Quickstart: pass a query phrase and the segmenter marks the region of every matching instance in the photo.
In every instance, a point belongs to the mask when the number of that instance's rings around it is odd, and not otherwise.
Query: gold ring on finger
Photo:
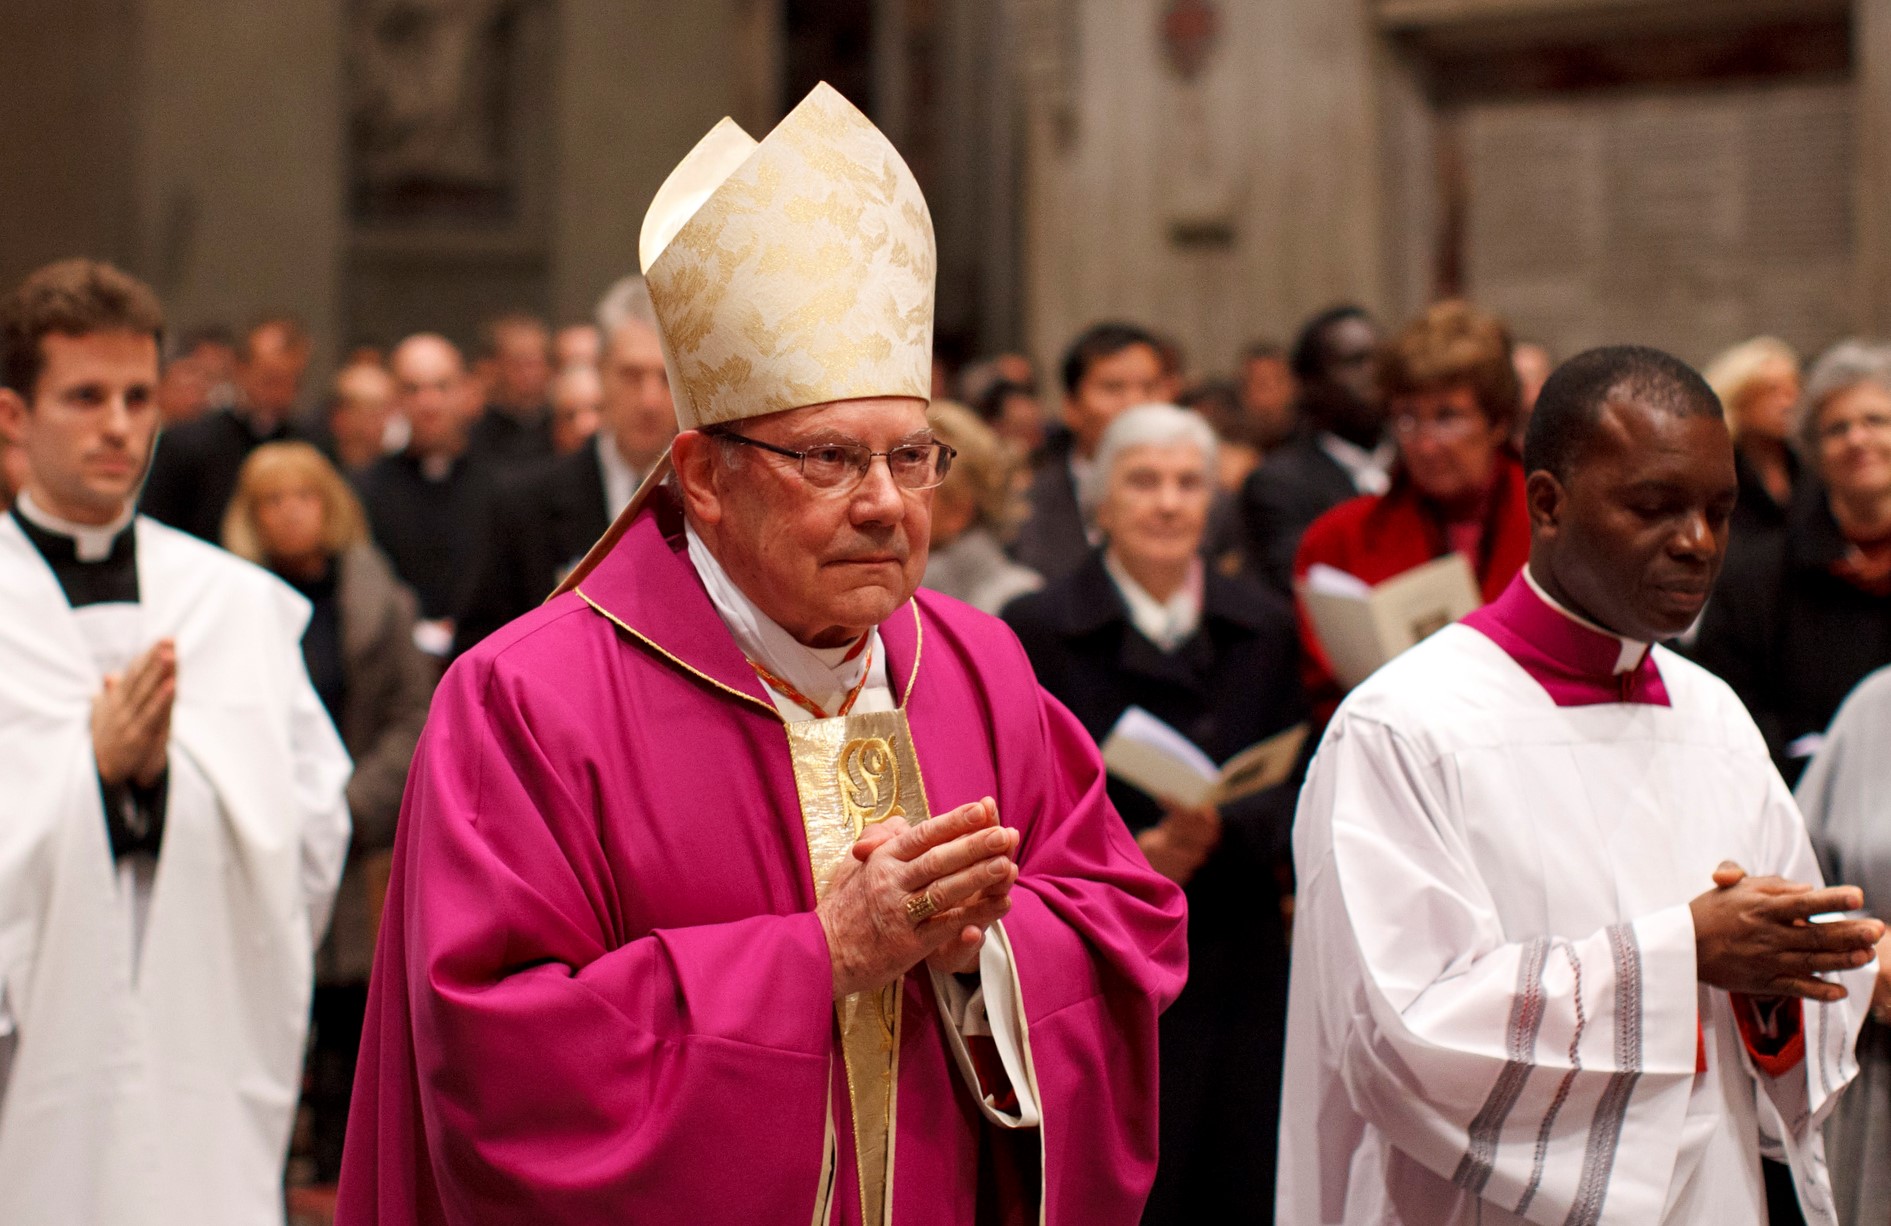
[[[940,910],[928,886],[925,890],[908,896],[904,901],[904,906],[910,920],[916,926],[923,923]]]

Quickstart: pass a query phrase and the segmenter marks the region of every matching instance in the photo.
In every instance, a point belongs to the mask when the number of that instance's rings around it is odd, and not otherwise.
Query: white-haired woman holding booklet
[[[1145,730],[1156,720],[1218,765],[1302,722],[1299,654],[1292,611],[1282,599],[1246,581],[1215,574],[1198,557],[1214,487],[1215,436],[1199,414],[1168,405],[1147,405],[1126,411],[1107,429],[1080,495],[1093,510],[1104,542],[1075,573],[1011,604],[1004,614],[1022,641],[1041,682],[1102,743],[1125,716]],[[1161,1158],[1144,1223],[1270,1220],[1287,962],[1280,896],[1297,778],[1227,801],[1148,794],[1113,773],[1109,795],[1156,868],[1185,886],[1190,904],[1189,986],[1161,1020]]]

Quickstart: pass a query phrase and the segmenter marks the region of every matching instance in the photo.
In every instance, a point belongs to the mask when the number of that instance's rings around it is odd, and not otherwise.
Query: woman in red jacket
[[[1377,374],[1399,455],[1391,486],[1383,495],[1366,495],[1341,504],[1310,525],[1295,558],[1295,581],[1303,579],[1312,566],[1322,563],[1374,585],[1455,550],[1469,558],[1484,601],[1499,595],[1527,561],[1531,537],[1523,471],[1510,437],[1519,411],[1519,386],[1512,362],[1510,335],[1501,320],[1455,299],[1435,304],[1388,341],[1378,356]],[[1308,700],[1329,712],[1341,693],[1301,601],[1299,612]]]

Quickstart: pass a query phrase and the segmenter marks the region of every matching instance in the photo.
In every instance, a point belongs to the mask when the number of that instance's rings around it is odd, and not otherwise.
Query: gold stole
[[[899,709],[786,724],[817,899],[824,898],[833,879],[867,825],[898,816],[915,825],[930,816],[906,715]],[[880,1226],[890,1219],[903,976],[879,991],[855,993],[836,1003],[853,1120],[864,1226]]]

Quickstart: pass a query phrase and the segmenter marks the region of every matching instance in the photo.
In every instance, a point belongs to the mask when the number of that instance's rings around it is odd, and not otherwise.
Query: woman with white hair
[[[1204,566],[1199,553],[1215,488],[1216,437],[1201,415],[1170,405],[1146,405],[1123,412],[1105,431],[1079,495],[1105,540],[1076,572],[1009,606],[1004,615],[1021,639],[1041,683],[1101,742],[1128,708],[1139,707],[1167,723],[1218,762],[1303,719],[1293,612],[1279,596]],[[1280,882],[1297,782],[1220,807],[1191,808],[1110,778],[1109,795],[1155,868],[1184,886],[1190,903],[1190,979],[1181,997],[1161,1019],[1160,1160],[1144,1222],[1271,1221],[1286,977]]]
[[[1704,377],[1720,399],[1735,446],[1739,494],[1730,533],[1735,538],[1783,531],[1801,467],[1793,446],[1794,420],[1801,392],[1800,361],[1797,352],[1776,337],[1762,336],[1744,342],[1720,353],[1703,370]]]
[[[1694,650],[1699,661],[1728,680],[1755,718],[1789,784],[1796,781],[1846,694],[1868,673],[1891,662],[1891,345],[1847,340],[1827,351],[1810,371],[1801,421],[1801,444],[1817,482],[1803,482],[1781,534],[1733,542]]]

